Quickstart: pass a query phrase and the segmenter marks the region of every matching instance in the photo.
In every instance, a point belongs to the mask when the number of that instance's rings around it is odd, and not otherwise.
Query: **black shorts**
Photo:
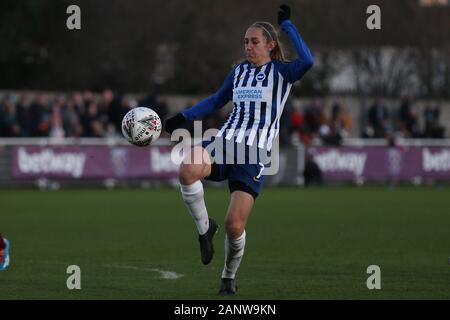
[[[218,164],[213,162],[211,169],[211,174],[204,179],[214,181],[221,181],[228,180],[229,189],[231,193],[235,191],[242,191],[250,194],[255,200],[260,193],[264,183],[265,177],[262,173],[265,167],[261,164]],[[202,145],[205,149],[211,141],[203,141]]]

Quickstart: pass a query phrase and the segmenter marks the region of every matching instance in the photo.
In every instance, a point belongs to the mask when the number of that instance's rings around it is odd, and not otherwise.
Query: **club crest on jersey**
[[[264,81],[266,77],[266,75],[262,72],[258,73],[256,76],[256,80],[259,81]]]

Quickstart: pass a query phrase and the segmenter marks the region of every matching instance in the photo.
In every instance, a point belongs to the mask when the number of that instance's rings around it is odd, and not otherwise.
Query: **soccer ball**
[[[142,107],[136,107],[138,108],[131,109],[124,117],[122,121],[122,132],[125,138],[132,144],[138,146],[146,146],[157,140],[160,135],[162,127],[161,121],[157,113],[150,108]]]

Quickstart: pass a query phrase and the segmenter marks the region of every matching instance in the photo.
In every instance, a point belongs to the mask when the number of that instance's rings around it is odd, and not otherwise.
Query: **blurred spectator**
[[[335,102],[332,107],[331,112],[331,119],[329,125],[323,124],[320,129],[320,134],[322,139],[325,144],[334,145],[340,145],[343,139],[350,135],[352,123],[351,118],[346,109],[341,103]]]
[[[290,115],[291,121],[291,125],[293,129],[297,128],[299,129],[303,128],[304,124],[304,118],[302,114],[298,111],[293,109]]]
[[[423,136],[426,138],[443,138],[444,136],[444,127],[439,124],[440,110],[438,106],[433,106],[433,107],[428,104],[425,108],[424,113],[425,124],[425,128]]]
[[[86,110],[81,119],[83,130],[83,136],[88,137],[102,137],[104,129],[103,130],[103,125],[101,121],[101,115],[99,111],[98,104],[91,100],[87,100],[90,101],[86,109]]]
[[[353,122],[351,117],[345,105],[339,102],[335,102],[332,108],[331,125],[332,128],[336,128],[335,130],[339,133],[341,137],[345,138],[351,136]]]
[[[0,135],[8,137],[15,137],[20,136],[20,127],[17,120],[16,113],[16,106],[13,102],[13,98],[8,95],[3,98],[0,104]]]
[[[83,129],[81,125],[80,117],[79,116],[79,112],[77,112],[76,102],[75,96],[72,96],[72,98],[68,100],[66,105],[64,107],[61,112],[62,124],[67,137],[79,137],[82,135]]]
[[[304,111],[305,127],[305,131],[313,135],[318,135],[321,126],[326,123],[326,119],[325,115],[323,111],[323,105],[318,101],[314,101],[311,105],[307,106]]]
[[[35,99],[30,108],[30,113],[33,120],[32,126],[31,135],[35,137],[39,137],[48,136],[50,127],[50,117],[48,107],[48,98],[43,94],[39,94]]]
[[[311,144],[310,137],[305,131],[304,126],[304,118],[300,111],[294,109],[290,115],[291,125],[291,144],[297,145],[300,142],[306,145]]]
[[[65,132],[63,127],[63,123],[61,113],[62,109],[64,109],[65,103],[65,99],[64,95],[58,95],[56,98],[51,110],[50,128],[49,135],[50,137],[57,138],[62,138],[65,136]]]
[[[82,92],[75,92],[72,97],[74,103],[75,109],[76,112],[81,115],[84,111],[85,109],[85,105],[83,97],[84,96],[80,93]]]
[[[416,138],[420,136],[417,114],[413,107],[413,102],[411,97],[407,97],[402,101],[399,112],[400,127],[400,131],[404,134],[405,137]]]
[[[368,114],[368,122],[363,134],[363,137],[370,138],[385,138],[388,130],[388,124],[389,114],[384,102],[383,98],[377,98],[374,104],[370,108]]]
[[[124,113],[122,112],[121,101],[114,92],[110,89],[105,89],[102,95],[103,101],[100,107],[102,111],[106,114],[108,118],[108,122],[113,123],[114,127],[117,132],[121,132],[121,124]]]
[[[20,128],[20,136],[27,137],[31,136],[33,125],[33,120],[30,111],[31,100],[29,94],[22,94],[19,98],[16,111],[18,124]]]
[[[65,137],[65,132],[62,125],[62,121],[60,113],[60,109],[56,106],[52,111],[51,123],[51,127],[50,131],[49,136],[53,138],[61,138]]]
[[[91,103],[95,101],[93,92],[89,90],[85,90],[83,93],[83,100],[85,105],[89,105]]]
[[[151,92],[141,100],[139,102],[139,106],[151,108],[156,111],[155,109],[157,104],[156,103],[156,97],[154,93],[152,92]]]

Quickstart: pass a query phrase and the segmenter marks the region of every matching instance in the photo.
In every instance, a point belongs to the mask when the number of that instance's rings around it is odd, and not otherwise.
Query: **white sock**
[[[204,200],[204,195],[203,186],[200,180],[190,185],[186,185],[180,184],[181,191],[184,202],[195,222],[199,233],[201,235],[205,234],[209,228],[209,220]]]
[[[225,237],[225,263],[224,268],[222,274],[222,278],[229,278],[234,279],[238,268],[244,254],[244,250],[246,241],[246,234],[245,229],[243,233],[239,238],[233,240],[229,239],[227,235]]]

